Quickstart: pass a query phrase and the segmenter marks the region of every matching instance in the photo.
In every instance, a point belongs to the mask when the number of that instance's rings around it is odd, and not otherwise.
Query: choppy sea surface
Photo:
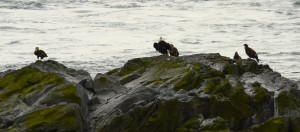
[[[242,58],[247,58],[242,44],[246,43],[257,52],[262,64],[269,64],[271,68],[279,72],[284,76],[300,82],[300,0],[68,0],[0,0],[0,71],[11,69],[17,69],[36,61],[36,56],[32,55],[36,46],[48,53],[49,58],[60,62],[71,68],[84,69],[90,72],[94,77],[96,73],[103,73],[123,65],[128,60],[134,58],[160,55],[153,49],[153,44],[161,36],[168,42],[173,43],[178,49],[181,55],[187,55],[201,53],[219,53],[224,56],[232,57],[237,50]]]

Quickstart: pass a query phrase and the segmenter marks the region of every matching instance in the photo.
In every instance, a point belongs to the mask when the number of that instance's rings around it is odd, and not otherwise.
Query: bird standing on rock
[[[234,57],[233,59],[236,60],[240,60],[243,59],[239,56],[238,52],[235,52]]]
[[[257,59],[256,60],[258,63],[259,61],[257,53],[251,48],[247,46],[249,45],[245,44],[244,45],[246,54],[251,58]]]
[[[46,57],[49,57],[47,55],[43,50],[39,50],[39,47],[36,47],[34,53],[37,57],[38,61],[40,57],[41,59],[41,60]]]
[[[154,43],[153,47],[163,55],[167,55],[168,57],[168,50],[171,50],[171,48],[170,44],[165,42],[162,38],[161,36],[160,39],[158,43]]]
[[[171,56],[173,56],[178,57],[179,55],[179,53],[176,47],[175,48],[173,44],[170,44],[171,48],[171,50],[169,52]]]

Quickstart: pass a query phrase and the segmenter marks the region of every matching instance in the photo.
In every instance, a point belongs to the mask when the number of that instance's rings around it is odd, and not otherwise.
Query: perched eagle
[[[162,38],[161,36],[160,39],[158,43],[154,43],[153,47],[162,54],[165,55],[169,56],[168,55],[168,50],[171,50],[171,47],[169,43],[165,42]]]
[[[257,59],[256,60],[258,63],[259,61],[257,53],[251,48],[247,46],[249,45],[245,44],[244,43],[245,49],[245,51],[247,55],[251,58]]]
[[[39,47],[36,47],[34,53],[37,57],[38,61],[40,57],[42,60],[43,58],[48,57],[46,53],[42,50],[39,50]]]
[[[233,59],[236,60],[240,60],[243,59],[239,56],[238,52],[235,52]]]
[[[179,55],[179,53],[176,47],[173,46],[173,44],[170,44],[171,50],[169,50],[170,55],[173,56],[178,57]]]

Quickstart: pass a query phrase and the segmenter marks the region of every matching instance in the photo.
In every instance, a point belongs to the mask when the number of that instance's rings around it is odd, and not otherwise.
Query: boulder
[[[114,91],[112,92],[118,93],[120,92],[124,89],[121,85],[120,81],[117,79],[111,76],[105,74],[99,73],[95,76],[94,80],[93,85],[94,83],[94,90],[92,90],[96,93],[101,93],[109,91]]]
[[[0,90],[1,88],[0,97],[0,130],[6,131],[10,130],[11,131],[84,131],[86,122],[85,118],[87,115],[88,106],[86,105],[89,100],[87,95],[83,87],[76,83],[72,82],[65,78],[65,76],[55,71],[50,72],[46,70],[42,70],[31,65],[17,70],[2,73],[0,80]],[[38,62],[42,66],[46,67],[50,70],[52,65],[47,62]]]

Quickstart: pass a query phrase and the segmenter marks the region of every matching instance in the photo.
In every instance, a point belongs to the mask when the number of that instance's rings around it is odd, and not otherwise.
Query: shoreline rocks
[[[159,56],[131,59],[123,67],[112,70],[105,74],[98,73],[94,80],[87,71],[71,69],[55,61],[38,61],[18,70],[4,72],[0,74],[0,130],[25,131],[83,131],[87,132],[104,131],[229,131],[270,131],[274,130],[291,131],[299,131],[300,115],[300,96],[299,85],[295,82],[283,77],[266,65],[257,64],[254,60],[241,60],[235,61],[227,57],[213,54],[199,54],[187,56],[174,57]]]

